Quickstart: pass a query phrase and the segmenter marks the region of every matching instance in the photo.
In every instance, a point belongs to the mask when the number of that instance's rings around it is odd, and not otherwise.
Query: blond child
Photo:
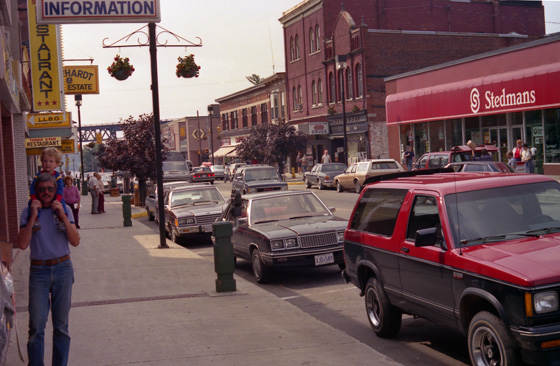
[[[32,201],[37,200],[37,193],[35,190],[35,180],[39,174],[44,173],[52,174],[56,179],[56,190],[55,199],[63,203],[63,207],[66,215],[68,214],[66,210],[66,205],[62,197],[64,186],[63,180],[59,173],[56,170],[62,159],[62,154],[57,148],[45,148],[41,154],[42,169],[34,178],[30,188],[30,199],[27,205],[30,207]],[[57,230],[64,231],[65,229],[61,218],[56,217],[57,226]],[[36,220],[33,226],[33,231],[37,231],[41,229],[41,227],[38,220]]]

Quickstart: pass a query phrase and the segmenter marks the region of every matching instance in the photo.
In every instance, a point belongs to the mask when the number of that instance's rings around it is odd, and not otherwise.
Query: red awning
[[[546,65],[472,79],[394,94],[388,95],[386,99],[386,111],[388,124],[410,123],[503,113],[519,111],[552,108],[560,106],[560,62]]]

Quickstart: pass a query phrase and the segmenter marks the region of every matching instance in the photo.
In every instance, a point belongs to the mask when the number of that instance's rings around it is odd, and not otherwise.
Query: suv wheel
[[[146,207],[146,209],[148,216],[149,221],[154,221],[155,217],[150,212],[149,207]]]
[[[373,330],[379,337],[386,338],[394,337],[399,332],[402,320],[402,314],[393,306],[389,303],[378,280],[372,277],[369,277],[365,290],[365,303],[368,320]]]
[[[253,274],[255,278],[258,283],[262,284],[266,283],[270,281],[271,273],[271,269],[266,266],[263,262],[260,256],[260,252],[258,249],[254,249],[252,252],[251,258]]]
[[[362,189],[362,187],[359,181],[357,179],[355,182],[355,189],[357,194],[361,193]]]
[[[473,365],[494,365],[513,366],[519,364],[512,342],[502,321],[494,315],[486,311],[482,311],[474,316],[469,326],[468,337],[468,346],[470,359]]]
[[[336,183],[337,192],[342,193],[344,190],[342,186],[338,180]]]

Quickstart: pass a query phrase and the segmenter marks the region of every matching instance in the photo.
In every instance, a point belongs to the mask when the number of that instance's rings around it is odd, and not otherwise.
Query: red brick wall
[[[18,233],[18,220],[19,216],[16,190],[16,176],[14,150],[13,125],[11,115],[7,116],[3,113],[1,124],[0,141],[2,142],[1,153],[0,171],[2,175],[0,179],[0,189],[2,193],[0,196],[0,240],[8,242],[16,242]],[[25,175],[25,168],[22,166],[21,172]]]

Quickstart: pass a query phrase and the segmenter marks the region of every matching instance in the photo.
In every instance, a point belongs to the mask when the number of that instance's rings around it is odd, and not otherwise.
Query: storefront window
[[[480,130],[479,119],[479,117],[468,117],[470,118],[465,118],[465,141],[472,140],[475,144],[480,145],[482,144],[482,138]]]
[[[451,120],[445,120],[446,128],[446,151],[450,151],[453,146],[458,146],[463,144],[462,137],[462,123],[461,119],[455,119]]]
[[[407,150],[407,146],[413,144],[413,125],[411,124],[406,124],[404,125],[400,125],[400,135],[401,153]]]
[[[430,151],[430,147],[428,139],[428,122],[418,123],[414,125],[414,149],[416,157],[419,157],[426,153]]]
[[[560,109],[549,109],[544,111],[544,125],[545,151],[546,155],[545,160],[546,163],[560,163]]]
[[[525,111],[525,135],[526,139],[524,142],[528,143],[529,148],[537,148],[532,152],[536,152],[536,156],[533,157],[533,161],[535,165],[535,173],[543,173],[542,167],[543,161],[543,133],[544,133],[542,121],[542,110],[538,110],[534,111]]]
[[[445,151],[445,140],[444,121],[434,121],[429,123],[430,139],[430,151],[434,152],[435,151]]]

